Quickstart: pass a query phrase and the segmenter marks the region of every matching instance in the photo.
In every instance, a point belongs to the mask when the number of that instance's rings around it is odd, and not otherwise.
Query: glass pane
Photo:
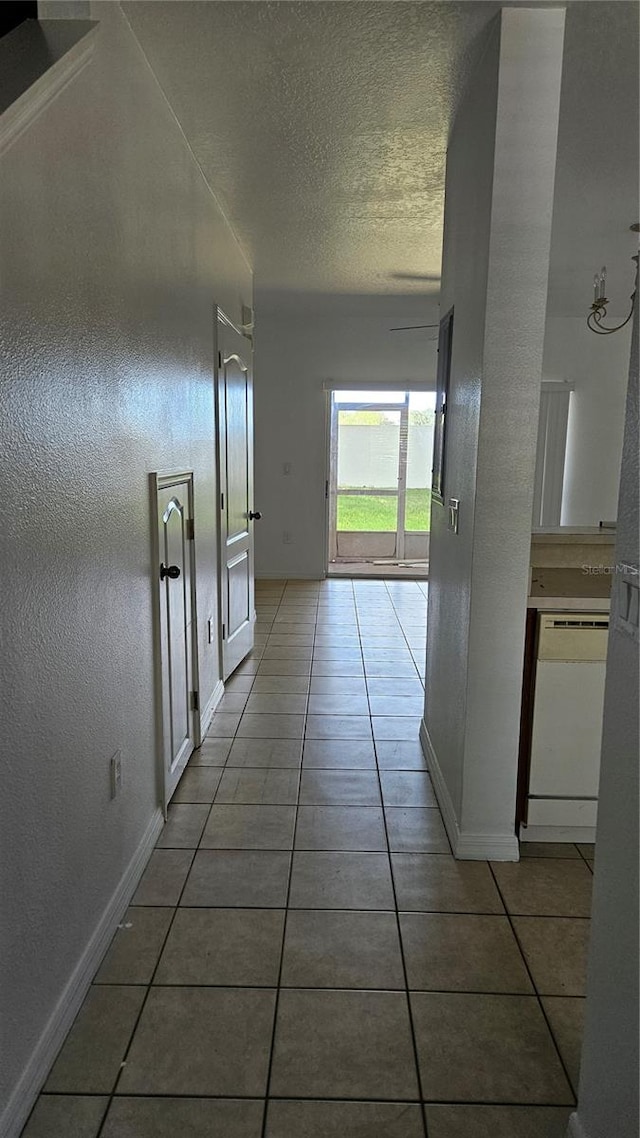
[[[397,496],[400,428],[400,412],[370,408],[359,410],[339,410],[338,417],[337,529],[365,532],[395,531],[397,527]]]
[[[401,405],[405,403],[406,396],[406,392],[394,391],[379,391],[337,391],[333,393],[334,402],[338,405],[345,404],[361,404],[365,405],[396,404]]]
[[[431,494],[431,480],[435,415],[435,392],[416,392],[410,394],[407,455],[407,484],[405,530],[411,532],[429,532],[430,526]]]

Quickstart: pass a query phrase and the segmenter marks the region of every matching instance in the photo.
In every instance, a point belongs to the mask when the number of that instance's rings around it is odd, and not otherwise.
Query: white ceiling
[[[312,0],[293,3],[137,0],[122,5],[211,185],[255,269],[256,288],[269,299],[319,307],[346,297],[394,298],[391,307],[409,312],[437,296],[441,254],[444,174],[447,137],[459,97],[483,43],[487,25],[501,5],[489,0],[426,0],[422,3]],[[580,314],[589,300],[591,275],[604,259],[618,277],[635,248],[627,226],[637,219],[638,123],[637,5],[623,0],[579,0],[568,11],[550,305],[555,312]],[[623,297],[630,291],[627,278],[610,291]]]

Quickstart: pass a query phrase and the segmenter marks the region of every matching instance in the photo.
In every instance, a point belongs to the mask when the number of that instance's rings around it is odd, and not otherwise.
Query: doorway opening
[[[435,412],[435,392],[387,390],[373,391],[334,391],[330,393],[330,431],[328,496],[328,576],[362,576],[426,578],[428,571],[431,495],[431,477]]]

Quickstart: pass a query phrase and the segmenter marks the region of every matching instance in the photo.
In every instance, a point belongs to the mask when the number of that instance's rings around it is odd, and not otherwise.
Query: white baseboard
[[[19,1081],[14,1090],[0,1119],[0,1138],[18,1138],[23,1128],[50,1069],[83,1001],[102,959],[131,900],[164,823],[162,812],[158,809],[151,818],[145,833],[81,956],[50,1017]]]
[[[460,832],[455,810],[448,788],[445,781],[424,719],[422,719],[419,732],[422,749],[426,759],[429,772],[439,806],[442,813],[445,826],[452,849],[455,856],[460,836]]]
[[[461,831],[454,806],[424,719],[420,727],[420,740],[450,843],[455,857],[461,860],[478,860],[519,861],[519,844],[516,835],[506,834],[465,833]]]
[[[586,1134],[577,1114],[575,1112],[570,1115],[567,1132],[567,1138],[587,1138]]]
[[[205,707],[201,713],[200,722],[200,732],[201,740],[205,737],[210,725],[214,713],[224,694],[224,684],[222,680],[219,680],[215,687],[213,692]]]

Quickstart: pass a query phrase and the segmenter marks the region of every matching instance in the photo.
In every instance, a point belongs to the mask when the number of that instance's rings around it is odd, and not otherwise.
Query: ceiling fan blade
[[[390,275],[391,279],[410,281],[422,281],[438,283],[440,282],[441,278],[440,274],[432,273],[419,273],[395,272]]]

